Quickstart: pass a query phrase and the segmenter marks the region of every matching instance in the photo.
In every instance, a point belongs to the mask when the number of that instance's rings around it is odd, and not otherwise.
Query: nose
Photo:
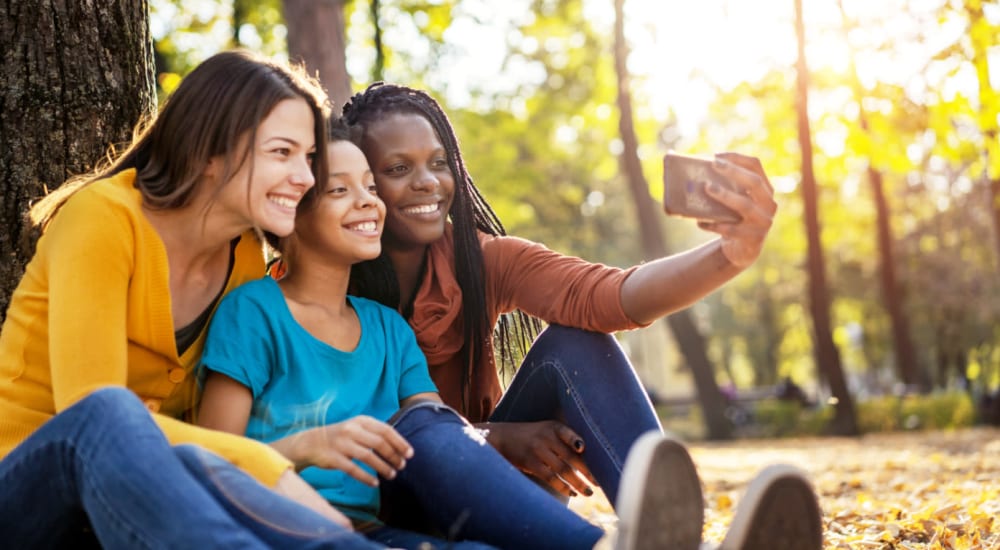
[[[360,189],[356,191],[355,208],[359,209],[363,209],[375,207],[380,200],[377,195],[371,192],[367,189]]]
[[[411,188],[415,190],[426,191],[432,191],[436,189],[440,186],[440,181],[436,175],[430,170],[426,168],[418,168],[415,172],[411,184]]]
[[[295,162],[290,175],[291,184],[303,187],[307,190],[315,184],[315,177],[313,173],[311,163],[308,156],[303,156],[300,161]]]

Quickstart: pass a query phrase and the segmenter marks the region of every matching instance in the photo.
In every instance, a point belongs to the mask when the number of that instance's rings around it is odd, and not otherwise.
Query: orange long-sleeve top
[[[160,237],[141,211],[142,196],[134,186],[135,170],[126,170],[112,177],[89,184],[70,197],[49,224],[12,298],[0,336],[0,458],[4,457],[47,420],[95,390],[107,386],[126,386],[142,399],[171,443],[193,443],[214,451],[272,487],[291,463],[270,447],[246,438],[201,428],[180,420],[196,405],[197,387],[193,371],[202,353],[205,329],[182,355],[178,355],[172,318],[167,255]],[[224,292],[265,273],[261,242],[249,231],[236,244],[232,270]]]
[[[515,237],[480,234],[483,256],[489,326],[495,326],[500,315],[519,309],[546,322],[606,333],[642,327],[627,317],[621,305],[621,286],[635,268],[620,269],[557,253],[540,244]],[[413,313],[409,321],[427,358],[431,375],[444,401],[462,412],[472,423],[488,420],[502,393],[494,358],[492,338],[488,340],[479,377],[470,383],[469,408],[462,405],[461,386],[463,371],[462,345],[466,337],[462,317],[462,292],[455,277],[452,227],[448,225],[444,236],[429,247],[424,278],[414,298]]]

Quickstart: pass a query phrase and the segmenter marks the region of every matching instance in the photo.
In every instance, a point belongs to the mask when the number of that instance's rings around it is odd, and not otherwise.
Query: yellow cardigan
[[[291,463],[267,445],[246,438],[201,428],[179,420],[196,406],[198,391],[193,373],[202,352],[205,330],[181,357],[177,356],[169,288],[168,262],[163,242],[141,211],[142,197],[134,186],[135,170],[127,170],[107,179],[94,182],[79,190],[63,205],[38,242],[37,249],[13,295],[0,336],[0,459],[51,417],[98,388],[109,386],[127,386],[144,401],[171,444],[194,443],[216,452],[271,487]],[[260,241],[249,231],[241,236],[235,251],[235,262],[224,292],[264,274],[263,254]]]

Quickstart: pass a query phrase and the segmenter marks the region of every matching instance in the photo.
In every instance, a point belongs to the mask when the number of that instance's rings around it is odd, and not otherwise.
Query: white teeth
[[[409,207],[402,210],[407,213],[418,214],[424,214],[431,213],[435,212],[439,210],[439,205],[436,203],[432,204]]]
[[[269,200],[279,206],[286,208],[292,208],[294,209],[297,205],[298,201],[287,197],[277,196],[269,196]]]
[[[361,232],[373,232],[377,230],[377,226],[376,222],[372,221],[366,221],[368,222],[363,222],[350,226],[350,229]]]

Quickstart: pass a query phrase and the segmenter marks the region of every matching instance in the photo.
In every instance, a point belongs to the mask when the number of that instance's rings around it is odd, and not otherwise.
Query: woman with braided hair
[[[698,548],[703,515],[700,481],[684,446],[665,435],[636,373],[610,332],[643,327],[702,298],[748,267],[758,257],[778,206],[759,160],[730,152],[716,155],[715,169],[742,190],[709,189],[710,196],[741,215],[739,223],[699,222],[700,227],[721,237],[686,252],[622,270],[555,253],[536,243],[506,235],[501,223],[477,189],[467,171],[451,124],[438,103],[423,91],[378,82],[352,98],[342,113],[348,124],[361,128],[361,143],[387,211],[380,257],[357,265],[351,276],[352,293],[373,299],[401,312],[414,330],[442,399],[487,432],[487,441],[518,469],[555,493],[565,496],[592,495],[591,484],[599,484],[619,514],[619,528],[625,538],[663,545],[662,531],[670,532],[667,548]],[[762,495],[777,486],[793,487],[783,498],[761,498],[740,509],[746,527],[727,546],[737,548],[753,537],[767,537],[772,530],[769,520],[800,525],[805,531],[794,548],[817,548],[822,535],[815,498],[807,480],[798,472],[786,469],[761,481]],[[623,502],[618,495],[633,494],[671,508],[671,522],[646,533],[629,511],[656,508],[645,503]],[[537,324],[527,316],[549,323],[531,344],[506,392],[502,392],[493,353],[508,361],[517,347],[535,337]],[[666,472],[659,480],[660,491],[620,491],[620,487],[642,482],[649,470]],[[622,478],[626,455],[630,463],[642,463],[640,479]],[[400,496],[383,501],[398,507]],[[650,431],[660,436],[639,439]]]

